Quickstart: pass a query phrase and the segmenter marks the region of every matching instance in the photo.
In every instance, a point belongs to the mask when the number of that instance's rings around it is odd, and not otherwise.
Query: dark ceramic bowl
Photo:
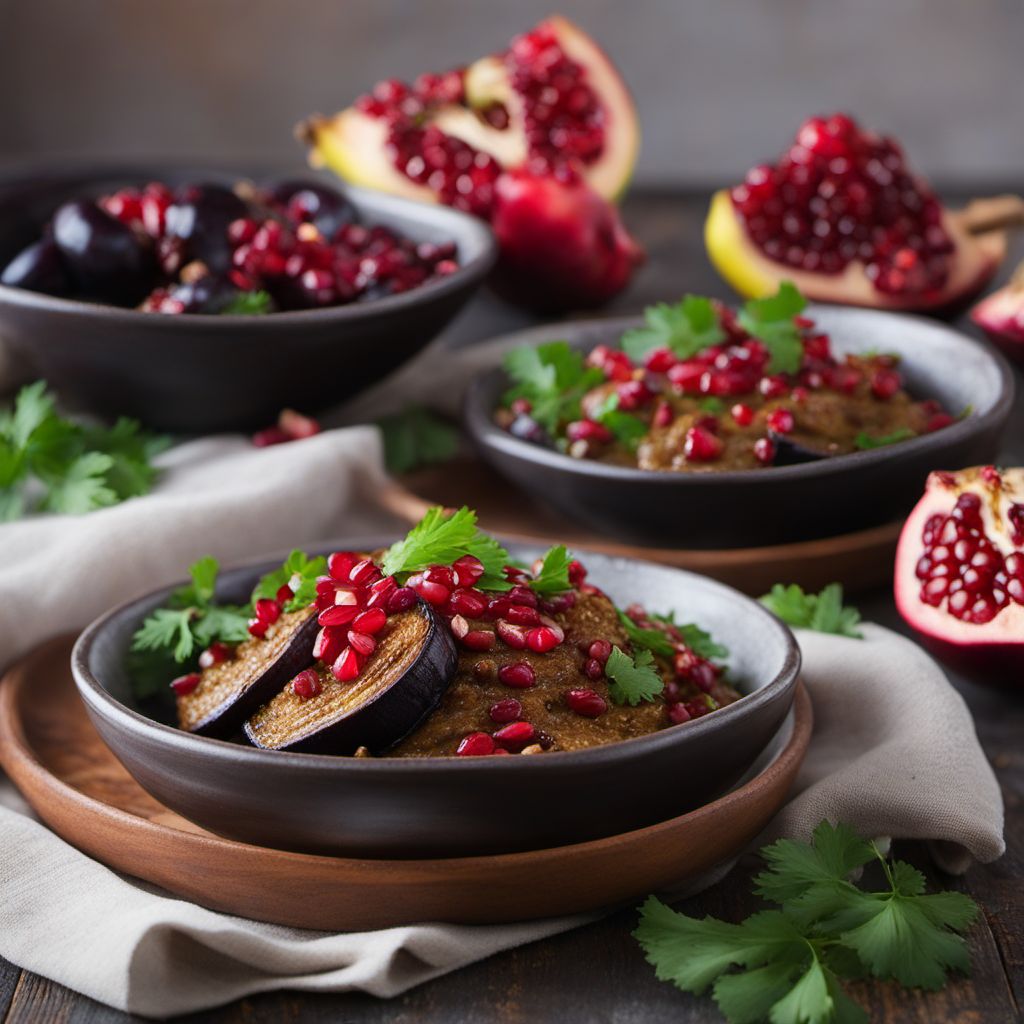
[[[890,446],[801,464],[760,470],[681,473],[641,470],[576,459],[514,437],[494,424],[491,417],[509,381],[500,367],[482,373],[471,382],[465,401],[465,425],[483,457],[512,481],[564,515],[604,533],[636,544],[695,547],[745,547],[833,536],[903,518],[918,499],[929,471],[993,461],[1014,400],[1013,376],[1005,361],[997,354],[948,326],[913,316],[831,306],[813,306],[807,312],[831,337],[836,354],[874,350],[898,353],[909,391],[922,398],[937,398],[954,416],[969,408],[971,415],[941,431]],[[491,342],[496,350],[563,339],[584,352],[600,344],[616,345],[624,331],[641,324],[633,318],[550,325],[512,334]]]
[[[730,674],[745,695],[740,701],[708,716],[643,737],[577,752],[557,752],[522,758],[361,759],[268,751],[191,735],[146,716],[133,699],[125,661],[130,638],[145,615],[165,601],[170,587],[119,607],[87,628],[72,651],[72,671],[88,712],[100,735],[139,783],[165,805],[213,832],[251,843],[298,850],[400,858],[467,855],[549,847],[607,836],[662,821],[698,806],[735,783],[779,729],[792,703],[800,658],[792,633],[761,606],[720,583],[680,570],[580,551],[594,580],[621,604],[641,599],[653,609],[675,611],[686,620],[696,620],[730,649]],[[224,576],[221,598],[242,599],[270,564],[239,569]],[[372,550],[381,539],[347,539],[341,547]],[[510,544],[513,554],[533,558],[537,550]]]
[[[330,308],[252,316],[222,315],[163,315],[50,296],[0,285],[0,335],[44,378],[75,404],[105,416],[130,415],[155,428],[188,433],[266,426],[287,406],[311,413],[337,403],[395,370],[432,340],[478,289],[496,257],[492,232],[481,221],[448,208],[417,203],[371,191],[345,189],[367,223],[382,224],[418,241],[456,241],[460,269],[402,294]],[[233,182],[239,175],[151,171],[81,175],[4,186],[0,191],[0,267],[38,237],[54,209],[68,198],[99,195],[121,186],[159,179],[172,184],[188,180]]]

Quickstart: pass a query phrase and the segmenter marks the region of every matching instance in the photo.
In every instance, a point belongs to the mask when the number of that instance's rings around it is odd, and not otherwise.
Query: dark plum
[[[184,244],[183,263],[199,259],[213,272],[226,272],[231,266],[232,246],[227,237],[227,228],[230,223],[249,214],[249,205],[229,188],[216,184],[205,183],[184,186],[177,191],[174,202],[166,211],[166,237],[179,240]]]
[[[72,201],[61,206],[54,215],[52,223],[52,236],[78,293],[86,297],[122,305],[133,305],[142,299],[149,289],[154,270],[150,251],[131,229],[93,203],[85,201]]]
[[[6,285],[57,296],[67,295],[72,287],[59,250],[52,239],[44,238],[27,247],[12,259],[0,275],[0,283]]]

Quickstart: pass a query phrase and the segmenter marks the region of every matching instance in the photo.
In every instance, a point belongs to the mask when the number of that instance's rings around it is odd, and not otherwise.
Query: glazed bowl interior
[[[278,312],[259,316],[186,314],[174,316],[50,296],[0,284],[0,334],[29,365],[74,404],[105,416],[131,415],[156,428],[190,433],[256,427],[272,422],[281,408],[291,406],[309,413],[338,402],[392,372],[431,341],[478,289],[495,260],[496,248],[489,228],[481,221],[452,209],[344,186],[334,178],[324,182],[349,196],[364,224],[381,224],[417,242],[456,242],[459,269],[400,294],[320,309]],[[173,185],[187,181],[235,182],[242,175],[193,170],[149,168],[45,178],[0,186],[0,267],[39,236],[53,211],[66,199],[98,197],[117,188],[159,179]],[[302,170],[282,177],[316,180],[316,175]]]
[[[87,711],[102,737],[141,785],[167,806],[211,831],[244,841],[288,849],[389,857],[455,856],[559,846],[639,828],[690,810],[734,785],[778,731],[792,703],[800,656],[791,632],[761,606],[724,585],[681,570],[578,551],[590,571],[590,578],[621,605],[639,600],[652,610],[675,611],[682,621],[696,621],[729,649],[729,676],[744,697],[714,714],[644,736],[585,750],[512,758],[350,758],[269,751],[188,734],[171,726],[163,710],[134,698],[127,658],[131,637],[145,616],[166,600],[170,587],[119,607],[88,627],[74,647],[72,669]],[[219,596],[222,600],[244,600],[258,576],[279,562],[225,572]],[[348,539],[329,548],[373,549],[381,538]],[[508,544],[513,556],[531,558],[540,552],[526,546]]]
[[[638,544],[685,547],[741,547],[808,540],[841,534],[902,518],[919,496],[928,472],[993,460],[1014,400],[1013,374],[1000,355],[946,325],[915,316],[833,306],[811,306],[806,312],[831,338],[836,355],[874,350],[898,355],[907,390],[916,398],[934,398],[961,420],[942,430],[892,445],[795,465],[746,470],[675,472],[636,469],[580,459],[516,438],[493,423],[493,414],[510,382],[499,365],[480,373],[468,386],[464,408],[465,427],[485,460],[545,504],[604,533]],[[553,325],[515,333],[490,343],[495,354],[515,347],[562,339],[583,352],[600,344],[617,345],[624,331],[642,324],[638,317]]]

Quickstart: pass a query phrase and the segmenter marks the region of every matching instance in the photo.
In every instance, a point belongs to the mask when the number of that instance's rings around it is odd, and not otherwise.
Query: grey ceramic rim
[[[275,312],[260,316],[228,314],[194,314],[172,316],[144,313],[134,309],[54,296],[0,284],[0,303],[59,314],[73,314],[136,325],[143,316],[148,327],[169,332],[187,331],[190,324],[232,332],[242,325],[255,332],[281,326],[299,327],[313,323],[344,323],[354,320],[370,320],[417,308],[425,298],[440,298],[459,291],[470,281],[480,280],[489,272],[497,258],[497,245],[489,226],[477,218],[445,206],[428,204],[367,189],[343,185],[343,190],[360,210],[449,234],[468,255],[454,273],[429,280],[409,291],[366,301],[318,309]]]
[[[812,305],[804,313],[811,318],[845,316],[875,319],[879,327],[909,323],[946,336],[987,360],[999,381],[999,392],[988,409],[969,416],[933,434],[924,435],[895,444],[806,463],[762,469],[679,473],[614,466],[571,457],[515,437],[494,424],[487,397],[505,373],[500,367],[480,372],[471,382],[464,402],[464,419],[471,437],[479,444],[507,456],[579,476],[628,483],[642,480],[645,485],[712,487],[724,484],[768,485],[774,482],[840,474],[857,468],[866,469],[906,454],[944,448],[949,443],[969,437],[1005,420],[1014,402],[1015,386],[1013,373],[1003,356],[953,328],[922,316],[834,306]],[[493,345],[534,345],[602,328],[617,335],[643,324],[641,317],[559,323],[518,331],[489,340]],[[589,351],[591,343],[569,341],[576,347]],[[871,348],[870,340],[865,340],[864,348]]]
[[[579,751],[552,752],[542,757],[524,759],[439,757],[417,758],[358,758],[264,750],[191,734],[151,719],[119,702],[101,684],[88,665],[93,645],[114,618],[127,609],[185,584],[184,580],[122,603],[90,624],[77,639],[71,654],[72,672],[81,697],[100,717],[116,720],[120,726],[135,732],[150,733],[161,743],[177,748],[184,756],[201,748],[207,755],[239,764],[272,763],[322,770],[352,770],[379,774],[469,772],[545,771],[545,765],[606,767],[632,758],[640,750],[656,751],[673,745],[684,735],[697,735],[710,730],[728,730],[728,723],[754,713],[786,690],[794,691],[801,663],[800,650],[790,629],[754,600],[725,585],[695,573],[638,560],[629,560],[630,565],[669,571],[684,584],[691,580],[744,607],[749,616],[775,632],[785,653],[780,670],[764,684],[731,705],[685,724],[685,729],[672,727],[653,733]],[[372,550],[394,539],[377,537],[344,538],[325,546],[317,545],[315,550]],[[260,573],[281,563],[273,560],[239,567],[222,574],[226,586],[248,578],[254,582]],[[576,552],[583,560],[609,557],[581,549]],[[508,542],[509,550],[531,551],[530,546]]]

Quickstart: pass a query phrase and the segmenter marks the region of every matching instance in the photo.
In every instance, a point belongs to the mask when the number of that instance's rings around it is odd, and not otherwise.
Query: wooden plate
[[[608,539],[548,510],[476,459],[458,459],[405,476],[389,484],[375,495],[382,506],[405,521],[416,523],[428,507],[438,504],[457,507],[465,504],[477,511],[483,528],[514,540],[545,544],[556,541],[617,556],[645,559],[701,573],[755,596],[767,592],[775,582],[793,583],[817,591],[830,582],[840,581],[848,591],[864,590],[890,583],[896,547],[902,523],[892,523],[833,538],[765,547],[726,549],[680,549],[636,546]]]
[[[41,819],[67,841],[113,869],[136,876],[206,907],[272,923],[324,930],[361,930],[427,921],[495,923],[564,915],[620,904],[696,877],[736,855],[758,834],[783,803],[807,750],[812,728],[811,702],[801,684],[797,693],[791,729],[778,754],[748,782],[696,811],[645,829],[567,847],[507,855],[412,861],[346,859],[292,853],[229,841],[207,833],[163,807],[138,786],[102,742],[88,720],[72,682],[68,665],[71,640],[65,637],[43,645],[11,669],[0,683],[0,762]]]

